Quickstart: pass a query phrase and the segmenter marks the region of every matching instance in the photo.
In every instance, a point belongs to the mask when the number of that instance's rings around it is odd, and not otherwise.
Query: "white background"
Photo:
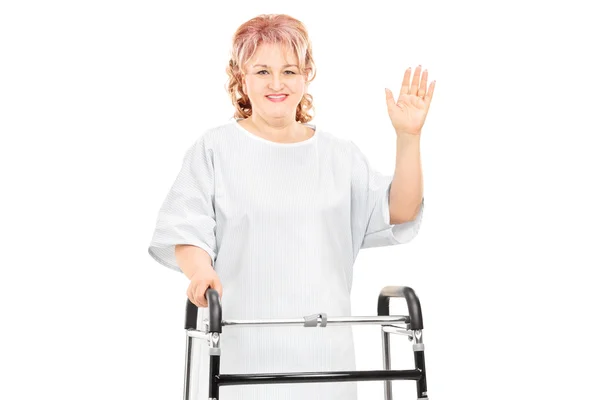
[[[385,285],[413,286],[423,306],[429,395],[434,399],[568,399],[597,397],[598,363],[598,205],[599,65],[597,58],[598,19],[585,1],[553,2],[428,2],[386,1],[359,3],[249,1],[245,2],[155,1],[5,1],[0,7],[0,133],[2,266],[0,282],[2,399],[173,399],[182,397],[184,350],[184,309],[188,279],[158,264],[146,253],[159,208],[180,168],[185,150],[204,129],[226,122],[234,113],[224,88],[231,37],[239,25],[260,13],[287,13],[306,23],[313,45],[318,74],[310,89],[316,104],[315,125],[356,142],[379,171],[392,174],[395,161],[395,136],[385,107],[385,86],[398,94],[404,69],[422,64],[438,82],[421,140],[426,204],[420,235],[407,245],[363,250],[357,260],[352,298],[354,315],[375,315],[378,291]],[[379,327],[355,327],[359,369],[379,369],[382,361]],[[411,344],[404,337],[393,337],[393,368],[412,368]],[[359,383],[360,399],[384,399],[382,382]],[[395,398],[415,398],[414,382],[394,382]],[[394,312],[403,313],[402,304],[392,302]]]

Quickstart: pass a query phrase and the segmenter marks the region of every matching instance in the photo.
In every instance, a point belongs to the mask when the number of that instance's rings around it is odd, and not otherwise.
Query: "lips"
[[[265,96],[269,101],[274,102],[281,102],[285,101],[288,96],[289,95],[274,95],[280,97],[269,97],[269,95],[268,95],[266,96]]]

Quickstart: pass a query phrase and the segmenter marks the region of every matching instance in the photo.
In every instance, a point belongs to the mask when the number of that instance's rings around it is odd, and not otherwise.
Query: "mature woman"
[[[228,122],[204,131],[186,153],[182,167],[160,210],[149,253],[161,264],[185,274],[190,280],[187,296],[199,307],[206,307],[205,291],[210,285],[222,295],[223,319],[291,318],[323,313],[333,316],[351,315],[351,291],[354,262],[360,249],[406,243],[417,235],[423,211],[422,183],[419,150],[420,133],[429,107],[434,86],[426,87],[427,72],[417,68],[410,86],[410,68],[405,73],[399,98],[396,103],[386,88],[388,112],[396,134],[397,161],[394,176],[384,176],[372,168],[364,155],[352,141],[338,137],[309,123],[312,98],[306,90],[316,75],[310,42],[304,24],[286,15],[262,15],[245,22],[234,35],[232,53],[227,72],[230,77],[228,87],[235,109],[234,117]],[[265,327],[224,329],[222,337],[221,373],[241,373],[355,370],[354,346],[351,326],[320,329]],[[356,383],[324,383],[227,386],[221,389],[221,399],[356,399]]]

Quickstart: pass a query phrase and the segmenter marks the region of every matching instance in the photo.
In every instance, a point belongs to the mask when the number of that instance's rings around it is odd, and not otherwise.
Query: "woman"
[[[296,318],[322,312],[332,316],[351,315],[350,300],[354,262],[360,249],[408,242],[417,234],[423,211],[422,184],[419,154],[420,132],[433,94],[433,84],[426,91],[427,71],[409,87],[410,69],[406,73],[397,105],[386,88],[389,115],[397,135],[397,166],[394,178],[382,175],[371,168],[367,159],[352,141],[339,138],[307,122],[311,120],[312,97],[306,91],[315,74],[311,45],[304,24],[286,15],[261,15],[243,24],[234,35],[232,56],[227,71],[230,78],[228,87],[236,113],[229,122],[205,131],[187,151],[182,168],[160,210],[149,253],[161,264],[185,274],[190,280],[187,295],[198,307],[206,307],[205,291],[210,285],[220,293],[224,319]],[[225,328],[222,335],[221,373],[245,373],[351,370],[356,369],[351,325],[324,329],[291,327]],[[227,386],[221,389],[221,399],[356,399],[356,382]]]

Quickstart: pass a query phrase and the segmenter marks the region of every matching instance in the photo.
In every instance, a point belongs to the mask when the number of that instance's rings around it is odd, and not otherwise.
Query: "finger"
[[[208,304],[206,300],[204,299],[197,302],[200,304],[200,307],[204,307],[204,308],[208,307]]]
[[[188,287],[187,294],[189,300],[197,307],[198,307],[197,301],[195,300],[192,288],[193,287],[191,283]]]
[[[430,109],[429,108],[431,102],[435,87],[435,81],[436,80],[432,81],[429,87],[429,89],[427,93],[424,98],[425,106],[426,104],[426,109]]]
[[[220,299],[221,297],[222,299],[222,294],[223,290],[222,285],[219,279],[215,279],[213,282],[213,288],[218,291]]]
[[[416,94],[419,97],[423,99],[426,93],[427,85],[428,72],[426,68],[423,72],[420,83],[418,91]]]
[[[399,101],[401,96],[404,95],[409,94],[410,75],[411,71],[411,67],[410,67],[405,71],[398,100]]]
[[[415,70],[412,80],[412,83],[410,89],[409,94],[417,95],[418,90],[418,86],[420,81],[421,65],[419,65]]]
[[[198,301],[195,295],[195,284],[191,283],[188,289],[188,297],[189,297],[191,302],[197,307],[201,307],[201,305]]]
[[[205,293],[208,286],[208,284],[206,283],[202,283],[197,286],[195,292],[194,291],[196,301],[201,304],[202,304],[203,307],[207,307],[207,302],[205,298]]]
[[[186,294],[187,296],[190,301],[191,302],[195,305],[198,306],[195,303],[193,296],[190,289],[191,289],[191,285],[189,285]]]

